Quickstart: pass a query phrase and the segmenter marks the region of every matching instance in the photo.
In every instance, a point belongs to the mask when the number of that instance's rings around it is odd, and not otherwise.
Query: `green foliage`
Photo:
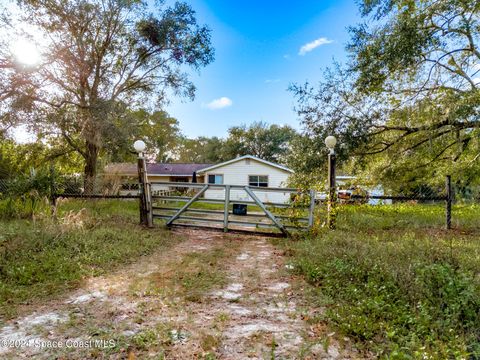
[[[71,173],[81,171],[81,162],[78,154],[73,153],[60,143],[53,141],[46,143],[40,142],[20,144],[7,137],[3,138],[0,135],[0,179],[12,178],[19,175],[27,173],[33,168],[37,169],[54,164],[55,168],[63,173]]]
[[[16,170],[16,165],[14,161],[14,151],[15,145],[13,142],[6,139],[0,136],[0,179],[6,178],[11,174],[13,174]]]
[[[124,134],[141,134],[145,129],[132,129],[148,120],[141,112],[132,114],[129,109],[137,109],[141,107],[158,108],[167,102],[167,92],[172,91],[173,95],[194,98],[195,88],[184,68],[188,66],[197,70],[213,61],[214,56],[209,27],[198,24],[194,10],[186,3],[178,2],[169,7],[162,1],[149,5],[146,1],[68,0],[58,3],[23,0],[17,2],[17,9],[9,11],[13,4],[2,7],[1,27],[5,38],[36,37],[22,32],[27,28],[45,40],[38,44],[43,59],[49,60],[30,66],[22,66],[12,57],[7,41],[0,42],[0,58],[4,59],[0,72],[0,78],[5,85],[0,90],[0,96],[3,100],[0,119],[5,126],[24,124],[49,142],[60,143],[65,148],[83,157],[85,174],[92,179],[96,174],[99,157],[105,149],[113,155],[115,148],[127,149],[122,142],[131,139]],[[168,132],[158,134],[156,138],[161,157],[166,155],[164,148]],[[159,123],[169,123],[174,126],[164,113],[149,114],[151,121]],[[15,26],[16,22],[27,26]]]
[[[468,231],[447,231],[439,230],[438,216],[442,209],[434,206],[368,206],[343,206],[339,209],[337,231],[320,230],[316,235],[310,235],[299,241],[285,243],[294,255],[295,270],[304,276],[313,286],[318,287],[326,305],[326,319],[342,333],[356,340],[359,346],[374,352],[379,358],[400,359],[425,358],[475,358],[480,356],[480,342],[478,336],[478,324],[480,320],[480,282],[478,277],[480,260],[480,248],[477,240],[480,229],[477,223],[471,222],[470,217],[480,215],[479,207],[462,207],[453,210],[458,223],[468,227]]]
[[[263,159],[269,161],[282,164],[286,163],[286,157],[289,151],[290,144],[295,138],[297,134],[294,129],[288,126],[268,125],[265,123],[257,122],[248,127],[244,125],[239,127],[233,127],[229,129],[229,134],[225,144],[225,154],[229,159],[249,154]]]
[[[179,139],[178,154],[178,162],[185,163],[198,163],[213,164],[229,160],[228,158],[229,154],[226,153],[225,144],[225,140],[217,137],[199,137],[194,139],[185,138]]]
[[[166,162],[171,161],[176,152],[182,137],[179,127],[178,120],[172,117],[165,111],[149,111],[145,109],[140,109],[136,110],[126,109],[124,116],[117,117],[114,122],[104,133],[105,141],[102,161],[115,162],[134,162],[137,156],[132,147],[135,140],[142,139],[146,144],[147,153],[148,157],[160,162]]]
[[[56,222],[49,219],[40,220],[35,223],[25,220],[0,220],[1,231],[0,236],[0,305],[3,314],[12,314],[19,303],[37,298],[45,298],[59,293],[68,288],[76,287],[84,277],[101,274],[107,270],[134,260],[139,256],[147,254],[160,246],[167,246],[174,241],[169,234],[161,230],[145,230],[138,226],[138,203],[131,201],[76,201],[68,201],[60,205],[58,215],[60,221]]]
[[[25,175],[18,175],[13,178],[1,180],[0,195],[0,218],[12,218],[16,217],[25,218],[31,218],[41,213],[48,214],[50,210],[49,200],[54,191],[52,188],[53,179],[52,174],[48,169],[42,168],[38,170],[31,169],[29,173]]]
[[[307,136],[309,135],[300,135],[292,141],[290,155],[289,153],[287,165],[296,172],[289,179],[290,186],[305,189],[311,188],[325,180],[327,176],[328,159],[327,152],[324,142],[320,142],[318,138]]]
[[[244,155],[252,155],[270,161],[283,164],[286,164],[292,142],[296,139],[298,135],[294,129],[288,126],[269,125],[262,122],[256,122],[249,126],[244,125],[231,127],[228,132],[227,139],[201,137],[194,139],[185,139],[181,140],[178,152],[179,162],[210,163],[216,163],[226,161]]]
[[[480,97],[477,75],[480,55],[476,47],[479,40],[480,8],[478,2],[450,0],[432,1],[366,0],[359,3],[364,22],[350,28],[351,40],[347,48],[350,54],[349,62],[343,67],[337,64],[327,71],[319,85],[294,85],[291,89],[297,99],[297,110],[304,126],[306,135],[312,138],[312,142],[321,143],[326,135],[335,134],[339,140],[338,153],[340,161],[349,158],[350,164],[344,164],[357,174],[362,171],[374,182],[441,182],[446,174],[461,174],[458,180],[464,184],[478,183],[480,168],[478,164],[480,123],[478,118]],[[307,159],[304,163],[309,173],[316,171],[314,162]],[[318,157],[311,150],[310,159]],[[300,146],[296,152],[304,150]]]

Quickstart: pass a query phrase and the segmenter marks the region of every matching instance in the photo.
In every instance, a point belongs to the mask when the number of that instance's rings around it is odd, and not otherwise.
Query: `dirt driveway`
[[[310,322],[322,310],[310,307],[303,296],[304,283],[289,273],[290,266],[280,250],[275,248],[268,238],[184,229],[175,231],[183,240],[165,252],[157,252],[109,275],[89,279],[84,287],[64,298],[39,307],[29,315],[9,321],[0,331],[0,358],[79,359],[91,358],[122,359],[333,359],[359,358],[352,350],[348,338],[339,340],[335,334],[319,324]]]

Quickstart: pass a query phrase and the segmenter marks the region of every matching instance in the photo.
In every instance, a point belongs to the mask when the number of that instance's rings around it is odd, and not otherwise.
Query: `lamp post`
[[[140,219],[140,224],[145,225],[149,227],[153,227],[153,220],[151,210],[151,202],[150,189],[148,186],[148,180],[147,175],[146,164],[143,151],[144,152],[146,145],[143,140],[138,140],[134,142],[133,146],[135,150],[138,154],[137,162],[137,166],[139,183],[139,191]]]
[[[328,215],[327,224],[330,229],[335,229],[336,225],[336,203],[337,199],[336,192],[336,185],[335,166],[336,158],[334,149],[337,141],[334,136],[327,136],[325,140],[325,144],[329,150],[328,159],[328,189],[329,187],[328,196],[327,207]]]

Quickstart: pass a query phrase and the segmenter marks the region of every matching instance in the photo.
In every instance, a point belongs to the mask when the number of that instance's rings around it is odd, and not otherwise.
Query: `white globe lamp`
[[[337,142],[336,138],[333,136],[327,136],[325,139],[325,144],[330,151],[332,152]]]
[[[145,150],[146,146],[145,142],[142,140],[136,140],[133,145],[134,148],[136,152],[140,154],[141,153]]]

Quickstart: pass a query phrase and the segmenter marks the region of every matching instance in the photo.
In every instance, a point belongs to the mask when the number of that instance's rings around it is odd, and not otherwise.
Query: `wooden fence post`
[[[229,212],[230,192],[230,185],[226,185],[225,188],[225,195],[224,214],[224,232],[228,232],[228,224]]]
[[[149,181],[148,180],[148,175],[145,168],[144,174],[145,174],[146,194],[146,201],[147,221],[147,226],[151,228],[152,226],[153,228],[153,207],[152,198],[151,185]]]
[[[446,227],[447,229],[451,229],[451,215],[452,197],[451,176],[447,174],[446,179]]]
[[[336,227],[336,178],[335,171],[336,155],[331,151],[328,156],[328,188],[329,188],[327,205],[328,217],[327,222],[329,229],[335,229]]]
[[[139,183],[139,200],[140,224],[147,225],[147,214],[146,193],[146,188],[144,172],[145,166],[145,159],[140,153],[137,162],[138,177]]]

